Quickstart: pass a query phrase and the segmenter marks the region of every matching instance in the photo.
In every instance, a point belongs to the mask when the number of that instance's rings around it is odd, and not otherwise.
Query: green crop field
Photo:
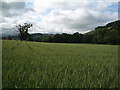
[[[74,44],[56,43],[52,43],[32,42],[21,42],[19,45],[15,46],[16,44],[20,41],[14,41],[4,40],[2,46],[3,53],[2,54],[2,78],[3,88],[85,88],[102,88],[110,88],[119,87],[118,80],[118,46],[116,45],[105,45],[85,44]],[[14,46],[16,47],[13,49],[11,48],[14,47]]]

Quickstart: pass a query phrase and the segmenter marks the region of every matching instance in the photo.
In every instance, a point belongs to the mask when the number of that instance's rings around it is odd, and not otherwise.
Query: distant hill
[[[82,40],[86,43],[96,43],[100,44],[98,43],[103,44],[115,44],[119,43],[120,39],[120,35],[119,37],[120,33],[120,20],[112,22],[109,23],[105,26],[99,26],[95,28],[95,30],[89,32],[84,34],[84,40]]]

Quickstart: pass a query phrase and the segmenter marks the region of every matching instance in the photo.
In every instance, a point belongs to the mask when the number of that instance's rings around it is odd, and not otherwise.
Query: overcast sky
[[[15,26],[20,24],[23,23],[32,23],[33,25],[33,27],[29,30],[31,34],[32,33],[71,33],[78,32],[83,33],[92,30],[97,26],[105,25],[106,23],[117,20],[118,18],[118,1],[120,0],[67,0],[69,1],[65,0],[4,0],[0,1],[0,6],[2,5],[0,12],[0,15],[2,15],[0,18],[0,33],[7,34],[15,33]]]

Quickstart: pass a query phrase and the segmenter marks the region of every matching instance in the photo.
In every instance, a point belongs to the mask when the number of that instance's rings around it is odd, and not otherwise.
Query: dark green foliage
[[[54,35],[53,40],[54,42],[61,43],[69,43],[70,41],[70,36],[72,35],[64,33],[62,34],[58,34]]]
[[[82,43],[83,39],[83,35],[78,33],[79,32],[77,32],[73,34],[72,37],[73,41],[71,42],[76,43]]]
[[[94,31],[93,31],[83,34],[83,43],[93,43]]]
[[[80,34],[77,32],[71,35],[71,34],[64,33],[60,34],[53,35],[55,36],[53,37],[52,38],[53,42],[60,43],[82,43],[83,35],[84,34]],[[50,36],[50,38],[51,38],[51,37]]]
[[[94,31],[89,32],[85,34],[84,35],[84,39],[83,37],[84,41],[83,39],[84,43],[90,43],[105,44],[120,44],[119,42],[120,40],[120,35],[119,37],[120,31],[120,20],[117,21],[109,23],[105,26],[100,26],[96,27]]]

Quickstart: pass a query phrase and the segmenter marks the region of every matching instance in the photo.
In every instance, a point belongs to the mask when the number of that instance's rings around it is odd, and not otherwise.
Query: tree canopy
[[[15,27],[18,29],[18,33],[20,34],[18,34],[20,38],[20,40],[28,40],[30,38],[30,34],[28,33],[28,29],[33,26],[32,24],[24,23],[22,26],[21,24]]]

